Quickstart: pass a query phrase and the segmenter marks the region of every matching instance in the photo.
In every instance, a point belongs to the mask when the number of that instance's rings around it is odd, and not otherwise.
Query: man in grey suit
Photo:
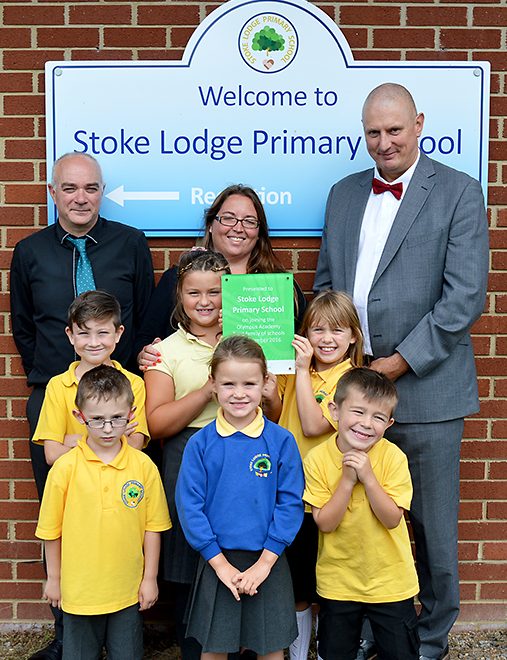
[[[343,290],[352,295],[359,312],[371,367],[395,379],[400,399],[395,414],[396,422],[385,434],[408,455],[414,490],[410,516],[415,541],[422,608],[419,618],[420,658],[448,658],[448,634],[459,612],[459,589],[457,551],[457,526],[459,499],[459,460],[464,418],[480,409],[470,329],[484,308],[488,268],[488,228],[481,186],[474,178],[438,163],[419,152],[418,141],[424,122],[423,113],[418,113],[410,93],[400,85],[387,83],[374,89],[364,102],[362,119],[367,148],[377,167],[344,178],[332,187],[327,203],[325,223],[314,288]]]

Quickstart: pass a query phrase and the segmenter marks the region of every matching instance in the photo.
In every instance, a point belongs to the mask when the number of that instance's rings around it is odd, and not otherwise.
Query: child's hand
[[[43,596],[47,599],[50,606],[60,608],[61,610],[61,598],[60,579],[48,577],[44,590]]]
[[[142,349],[138,355],[137,360],[140,370],[146,370],[150,366],[155,366],[156,364],[161,362],[160,358],[161,356],[160,352],[155,348],[155,344],[159,343],[162,340],[158,337],[154,339],[152,343],[147,345]]]
[[[220,554],[212,558],[209,562],[210,566],[215,570],[217,576],[224,585],[229,589],[236,600],[240,600],[239,592],[236,584],[240,575],[241,575],[237,568],[228,562],[224,555]]]
[[[220,309],[219,312],[218,323],[220,331],[222,332],[223,328],[223,316],[222,309]]]
[[[344,454],[343,461],[343,465],[349,467],[355,471],[358,480],[363,484],[373,475],[373,471],[371,465],[368,453],[363,451],[352,449]]]
[[[213,381],[210,376],[205,384],[199,390],[205,394],[208,401],[211,401],[213,396]]]
[[[139,611],[143,611],[152,607],[157,601],[159,592],[157,582],[155,578],[143,578],[139,588],[138,597],[139,605],[140,603]]]
[[[352,485],[352,486],[356,484],[358,480],[358,475],[355,469],[348,464],[345,459],[345,455],[342,462],[342,480]]]
[[[135,431],[137,426],[138,426],[138,422],[134,420],[131,420],[127,425],[125,428],[124,434],[127,438],[131,436]]]
[[[271,569],[271,566],[259,560],[248,569],[242,573],[239,574],[237,584],[238,590],[240,594],[246,594],[252,596],[257,594],[257,589],[260,584],[265,581],[269,574]]]
[[[76,447],[80,438],[82,437],[81,434],[66,434],[64,437],[64,443],[63,441],[64,446],[71,448],[72,448]]]
[[[277,376],[269,372],[267,378],[265,381],[264,386],[262,392],[262,398],[268,401],[272,401],[274,399],[278,397]]]
[[[313,356],[313,349],[308,339],[305,337],[295,334],[292,344],[296,352],[295,364],[296,370],[310,370],[311,361]]]

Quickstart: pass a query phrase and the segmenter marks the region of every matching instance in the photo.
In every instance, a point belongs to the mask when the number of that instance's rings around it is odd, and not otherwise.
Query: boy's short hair
[[[80,328],[86,327],[86,323],[91,320],[111,320],[117,331],[121,324],[121,308],[119,302],[114,296],[107,292],[102,290],[96,290],[94,291],[88,291],[76,297],[68,309],[67,321],[68,327],[72,330],[73,324],[75,324]]]
[[[78,409],[80,409],[85,405],[86,401],[95,399],[99,400],[103,399],[107,401],[111,399],[125,398],[130,408],[132,408],[134,401],[134,396],[131,385],[127,377],[117,369],[111,366],[105,365],[100,365],[83,374],[79,382],[75,402]]]
[[[338,381],[334,397],[334,401],[337,406],[340,406],[346,398],[351,388],[354,388],[360,392],[369,400],[387,400],[391,405],[391,415],[398,401],[397,391],[393,381],[389,379],[386,375],[365,367],[359,368],[354,368],[345,373]]]

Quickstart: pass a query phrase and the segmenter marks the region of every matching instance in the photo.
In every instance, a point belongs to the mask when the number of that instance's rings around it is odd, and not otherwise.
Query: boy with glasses
[[[103,646],[107,649],[109,660],[141,660],[143,655],[142,622],[140,612],[153,606],[158,596],[157,577],[161,532],[171,527],[165,496],[157,468],[145,454],[130,447],[124,434],[133,413],[134,396],[128,378],[113,366],[100,365],[86,372],[79,381],[73,414],[86,431],[74,450],[61,457],[50,470],[42,501],[36,536],[45,541],[48,578],[44,593],[51,606],[63,609],[63,659],[69,660],[80,657],[99,657]]]

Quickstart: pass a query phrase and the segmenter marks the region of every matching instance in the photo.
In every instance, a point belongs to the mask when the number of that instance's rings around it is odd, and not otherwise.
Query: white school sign
[[[240,182],[255,187],[265,205],[273,236],[320,236],[329,186],[345,175],[372,166],[364,142],[360,118],[363,100],[372,88],[385,81],[398,82],[409,88],[426,119],[420,146],[425,153],[480,180],[486,193],[489,114],[489,62],[417,62],[355,61],[342,32],[326,14],[306,0],[230,0],[211,13],[193,33],[181,61],[95,62],[47,62],[46,69],[47,157],[49,169],[58,156],[70,150],[94,155],[103,167],[107,188],[102,210],[103,216],[135,226],[152,236],[189,236],[199,234],[204,210],[224,186]],[[49,218],[55,220],[55,208],[48,196]]]

